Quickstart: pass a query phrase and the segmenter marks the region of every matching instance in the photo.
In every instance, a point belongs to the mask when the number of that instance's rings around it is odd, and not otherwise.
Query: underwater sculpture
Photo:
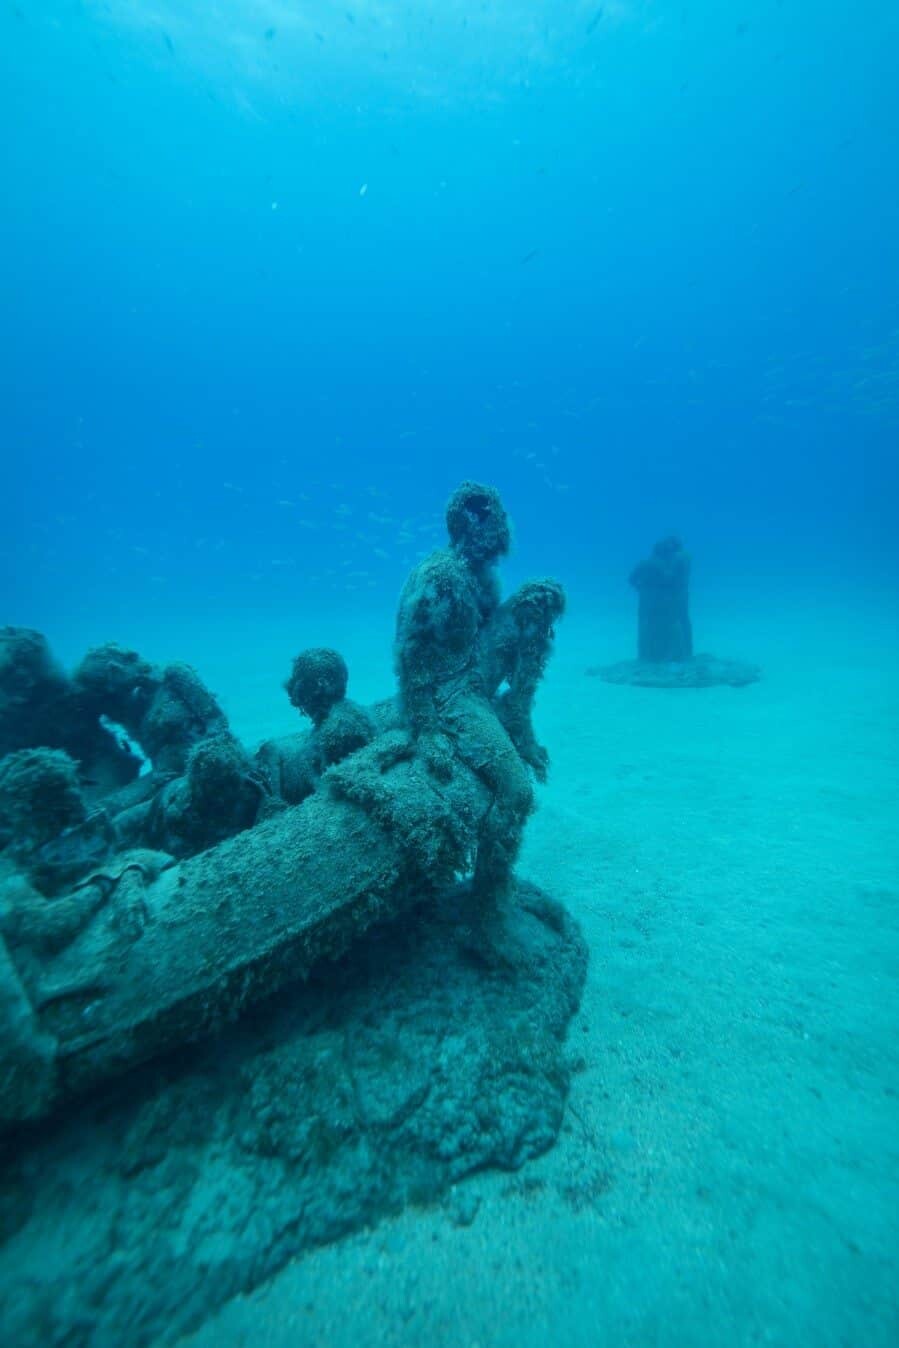
[[[512,1171],[553,1145],[562,1124],[571,1070],[578,1070],[564,1049],[565,1032],[581,998],[588,956],[582,936],[565,910],[528,885],[520,885],[493,943],[499,957],[485,966],[468,889],[453,889],[356,938],[344,957],[317,964],[305,985],[293,985],[212,1040],[146,1067],[68,1107],[50,1123],[0,1143],[0,1282],[7,1290],[3,1317],[5,1341],[23,1348],[143,1348],[178,1342],[229,1298],[249,1290],[314,1245],[339,1239],[411,1204],[443,1205],[448,1222],[463,1226],[476,1218],[478,1193],[462,1180],[490,1166]]]
[[[291,704],[312,721],[312,733],[298,733],[265,742],[257,752],[256,760],[272,806],[298,804],[311,795],[324,771],[373,739],[377,730],[376,721],[369,712],[346,697],[349,676],[345,662],[338,652],[325,648],[314,648],[300,653],[295,659],[285,686]],[[398,728],[398,720],[390,728]]]
[[[557,623],[565,611],[565,594],[560,584],[551,578],[526,582],[493,612],[482,637],[481,656],[483,675],[495,710],[523,761],[532,769],[538,781],[546,782],[549,763],[548,752],[536,740],[532,719],[534,698],[551,653]]]
[[[587,673],[612,683],[671,688],[712,686],[719,684],[743,686],[760,678],[760,670],[754,665],[721,659],[707,654],[694,654],[692,626],[689,608],[689,587],[691,559],[677,536],[669,536],[655,543],[651,556],[637,564],[630,576],[630,584],[638,591],[638,654],[636,660],[620,662],[610,666],[589,668]]]
[[[20,870],[0,888],[0,1003],[0,1119],[7,1123],[44,1114],[59,1096],[84,1088],[116,1072],[211,1031],[287,981],[306,976],[320,957],[337,955],[373,921],[398,912],[450,883],[476,848],[478,823],[490,812],[491,795],[473,773],[454,764],[439,786],[403,733],[393,731],[334,769],[325,786],[304,802],[180,863],[166,853],[134,848],[108,856],[65,895],[48,900]]]
[[[143,760],[133,747],[138,744],[158,774],[173,775],[184,770],[191,749],[204,737],[227,730],[227,721],[217,702],[188,665],[173,664],[161,669],[152,666],[137,653],[112,643],[90,650],[69,678],[54,659],[44,636],[30,629],[9,627],[0,629],[0,756],[25,748],[51,748],[61,750],[77,762],[87,797],[95,798],[130,784],[140,775]]]
[[[100,790],[111,790],[129,784],[140,772],[141,760],[84,702],[77,682],[67,676],[54,658],[43,635],[28,628],[6,627],[0,629],[0,757],[22,749],[51,748],[66,752],[80,767],[81,777],[98,784]],[[134,688],[141,687],[142,670],[135,669]]]
[[[454,763],[464,764],[484,785],[494,801],[478,840],[474,887],[494,897],[510,879],[527,817],[533,807],[533,793],[526,763],[503,722],[493,698],[506,671],[502,667],[490,686],[491,637],[488,633],[501,609],[497,564],[509,550],[511,538],[507,515],[496,490],[477,483],[464,482],[451,497],[446,515],[450,546],[428,556],[410,575],[400,597],[396,638],[396,661],[401,709],[420,753],[438,779],[450,777]],[[533,694],[522,684],[517,715],[530,725],[529,715]]]
[[[124,810],[97,809],[82,819],[75,779],[61,751],[39,766],[56,774],[63,841],[78,842],[88,821],[96,819],[97,848],[56,847],[70,863],[41,888],[53,839],[44,827],[29,854],[7,850],[11,872],[0,890],[0,1119],[7,1124],[42,1116],[61,1098],[216,1029],[285,983],[306,977],[322,958],[339,956],[367,926],[441,893],[471,872],[481,914],[512,892],[512,869],[533,797],[529,769],[544,777],[548,759],[532,733],[531,707],[565,600],[560,586],[552,581],[531,582],[501,605],[495,566],[509,547],[509,521],[494,489],[465,482],[451,498],[447,513],[450,546],[417,566],[401,594],[395,646],[401,698],[392,713],[368,713],[345,698],[347,670],[338,653],[319,649],[298,656],[287,686],[290,699],[313,720],[313,731],[289,760],[302,787],[284,794],[286,756],[268,748],[254,765],[230,734],[218,706],[190,669],[175,665],[158,677],[136,654],[107,646],[88,656],[73,678],[83,705],[121,725],[153,754],[152,787],[130,786],[147,794]],[[15,762],[5,770],[12,798],[30,766]],[[211,827],[232,835],[206,846]],[[23,835],[9,804],[8,831]],[[159,784],[156,754],[170,775]]]
[[[18,862],[43,894],[56,895],[125,846],[161,848],[180,858],[192,855],[251,825],[261,813],[265,787],[257,767],[229,731],[223,711],[192,668],[181,663],[155,669],[136,652],[112,643],[90,650],[69,678],[53,659],[44,636],[29,629],[5,628],[0,633],[0,814],[0,847],[7,832]]]
[[[88,705],[164,761],[102,794],[66,749],[43,746],[40,714],[0,764],[0,1268],[0,1281],[16,1291],[3,1310],[9,1340],[49,1348],[100,1348],[173,1342],[231,1296],[249,1289],[310,1245],[336,1238],[412,1201],[433,1202],[449,1192],[451,1219],[468,1223],[477,1209],[450,1186],[486,1165],[514,1169],[552,1144],[560,1128],[570,1079],[562,1042],[584,986],[587,951],[577,926],[558,903],[510,874],[532,797],[528,774],[545,777],[548,756],[535,738],[530,713],[565,599],[556,581],[533,581],[501,603],[495,565],[508,546],[508,521],[493,489],[466,483],[449,502],[450,547],[417,567],[401,596],[396,652],[401,697],[364,709],[346,699],[347,669],[339,653],[316,647],[297,656],[286,686],[291,702],[313,722],[310,733],[270,742],[250,759],[192,679],[149,677],[139,656],[110,647],[84,664],[78,686],[97,695]]]
[[[638,626],[638,660],[650,662],[685,662],[693,657],[692,629],[689,612],[689,590],[690,558],[677,537],[669,536],[655,544],[651,557],[639,563],[631,573],[630,584],[637,590],[639,597]]]

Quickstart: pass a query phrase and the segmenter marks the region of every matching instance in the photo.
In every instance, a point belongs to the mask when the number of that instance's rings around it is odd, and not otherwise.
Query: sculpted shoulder
[[[463,560],[450,549],[439,549],[428,555],[415,567],[406,580],[401,597],[413,597],[419,593],[431,590],[437,594],[452,591],[473,593],[473,587],[469,571]]]
[[[398,635],[409,625],[413,627],[423,624],[431,629],[436,621],[445,636],[447,623],[452,628],[463,627],[473,638],[478,622],[478,603],[476,590],[469,571],[464,562],[449,550],[438,550],[426,557],[410,574],[401,593],[398,621]]]

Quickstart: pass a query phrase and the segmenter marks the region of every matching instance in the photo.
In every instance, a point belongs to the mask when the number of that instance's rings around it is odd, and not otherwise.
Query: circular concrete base
[[[664,688],[698,688],[725,685],[740,687],[756,681],[761,677],[760,667],[751,664],[722,659],[706,654],[700,654],[685,662],[662,662],[656,663],[637,660],[625,661],[609,666],[588,668],[587,672],[611,683]]]

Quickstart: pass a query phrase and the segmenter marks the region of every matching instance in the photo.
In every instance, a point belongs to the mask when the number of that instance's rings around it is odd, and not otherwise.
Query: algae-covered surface
[[[220,1039],[138,1074],[39,1133],[4,1189],[4,1316],[17,1344],[182,1342],[200,1348],[319,1343],[359,1345],[726,1344],[892,1345],[899,1330],[899,1064],[897,1060],[897,648],[888,609],[785,612],[782,622],[721,614],[709,624],[717,647],[753,653],[766,677],[748,689],[706,688],[686,698],[584,678],[584,667],[621,649],[625,622],[567,620],[538,709],[538,734],[553,750],[552,774],[530,826],[519,869],[560,901],[581,932],[570,944],[533,912],[521,920],[549,944],[512,941],[517,956],[474,940],[462,905],[418,928],[408,915]],[[237,732],[250,744],[290,725],[270,695],[268,673],[290,636],[273,625],[242,663],[213,626],[172,635],[220,693]],[[362,700],[390,690],[390,672],[374,618],[345,643]],[[564,1037],[589,950],[586,987]],[[533,1014],[538,1013],[544,1053],[534,1053]]]
[[[538,731],[553,750],[553,774],[530,827],[521,867],[563,901],[581,923],[591,949],[587,987],[569,1039],[578,1068],[558,1145],[514,1175],[486,1171],[459,1185],[434,1209],[412,1210],[295,1261],[251,1296],[235,1300],[189,1340],[193,1348],[244,1344],[427,1345],[661,1344],[893,1345],[899,1333],[899,1064],[897,1060],[897,706],[899,655],[887,605],[864,611],[789,609],[778,626],[768,617],[715,615],[707,627],[716,648],[750,654],[765,667],[765,680],[740,692],[714,688],[683,699],[583,678],[589,662],[613,658],[628,636],[625,624],[566,622],[553,670],[539,702]],[[248,732],[259,714],[245,703]]]
[[[561,1123],[570,1075],[563,1039],[583,988],[588,953],[578,929],[562,908],[529,886],[522,886],[484,930],[464,889],[361,936],[343,959],[322,964],[306,983],[282,991],[225,1033],[190,1052],[154,1063],[35,1130],[5,1142],[0,1275],[7,1290],[6,1331],[16,1343],[104,1345],[168,1343],[203,1322],[233,1295],[251,1290],[292,1258],[412,1205],[433,1204],[471,1173],[490,1166],[513,1171],[554,1144]]]
[[[383,0],[11,0],[0,6],[3,161],[0,451],[0,1348],[895,1348],[899,1341],[899,332],[898,5],[701,0],[482,0],[477,4]]]

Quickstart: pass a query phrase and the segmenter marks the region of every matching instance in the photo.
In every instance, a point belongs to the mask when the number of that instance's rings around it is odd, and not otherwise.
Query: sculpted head
[[[285,685],[291,703],[318,725],[336,703],[343,699],[346,693],[348,678],[347,666],[338,652],[327,648],[313,648],[300,653],[295,659],[291,673]]]
[[[658,558],[665,559],[669,559],[680,554],[683,550],[683,546],[681,541],[676,535],[671,535],[657,542],[654,546],[653,551],[653,555]]]
[[[458,487],[449,500],[446,513],[447,528],[453,549],[474,564],[494,562],[509,552],[511,538],[508,517],[499,495],[495,488],[466,480]]]
[[[560,583],[549,577],[526,581],[505,603],[512,613],[519,628],[542,632],[551,637],[556,623],[564,614],[566,603],[565,593]]]

